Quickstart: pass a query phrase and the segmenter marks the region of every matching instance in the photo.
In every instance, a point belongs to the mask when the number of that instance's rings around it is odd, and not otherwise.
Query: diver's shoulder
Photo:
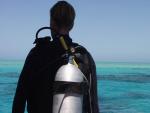
[[[44,38],[39,38],[35,39],[34,43],[33,44],[35,45],[30,51],[31,54],[36,53],[44,52],[49,50],[53,45],[53,44],[50,37],[42,37]]]
[[[88,58],[88,61],[94,64],[95,62],[91,53],[87,48],[82,45],[78,44],[78,46],[76,46],[76,51],[81,53],[87,60]]]
[[[79,52],[83,54],[89,53],[90,52],[86,49],[87,48],[82,45],[77,43],[74,43],[74,48],[75,48],[77,52]]]

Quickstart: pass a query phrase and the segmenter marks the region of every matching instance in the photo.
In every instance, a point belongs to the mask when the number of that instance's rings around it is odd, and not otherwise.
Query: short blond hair
[[[50,15],[52,20],[55,21],[56,25],[59,27],[65,27],[69,29],[70,30],[71,30],[74,24],[75,15],[75,11],[72,5],[65,1],[58,1],[50,10]]]

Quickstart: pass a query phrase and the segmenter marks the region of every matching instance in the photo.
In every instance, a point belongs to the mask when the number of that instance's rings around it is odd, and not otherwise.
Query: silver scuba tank
[[[53,112],[51,113],[80,113],[84,112],[82,110],[83,98],[83,94],[80,94],[72,92],[67,92],[67,94],[63,93],[58,93],[53,95]],[[73,64],[69,62],[69,63],[60,67],[57,72],[55,77],[55,81],[60,82],[65,82],[67,83],[72,82],[79,83],[83,82],[84,79],[83,78],[84,75],[83,74],[79,68]]]

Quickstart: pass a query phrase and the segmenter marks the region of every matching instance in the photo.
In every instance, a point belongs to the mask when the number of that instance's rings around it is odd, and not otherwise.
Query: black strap
[[[88,86],[87,82],[73,82],[59,81],[54,81],[53,86],[53,93],[55,94],[59,94],[64,93],[62,94],[67,93],[72,93],[83,94],[87,94],[88,92]]]

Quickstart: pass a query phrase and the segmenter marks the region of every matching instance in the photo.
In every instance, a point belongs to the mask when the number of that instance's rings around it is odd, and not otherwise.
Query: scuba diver
[[[95,63],[92,57],[88,51],[82,46],[77,43],[74,43],[70,37],[69,32],[73,28],[75,16],[75,11],[71,4],[65,1],[58,1],[50,10],[50,27],[45,27],[38,30],[36,35],[36,39],[34,43],[35,47],[31,49],[26,59],[21,73],[19,78],[13,103],[12,113],[24,113],[26,104],[27,104],[27,112],[30,113],[90,113],[99,113],[98,103],[97,88],[96,68]],[[50,29],[52,38],[47,36],[38,38],[38,33],[44,29]],[[70,77],[70,75],[62,75],[65,74],[71,74],[72,78],[65,78],[65,76]],[[61,94],[65,94],[61,100],[60,99]],[[68,108],[71,111],[64,111]],[[71,68],[65,67],[69,65]],[[67,102],[64,98],[68,98]],[[78,82],[79,78],[81,80]]]

